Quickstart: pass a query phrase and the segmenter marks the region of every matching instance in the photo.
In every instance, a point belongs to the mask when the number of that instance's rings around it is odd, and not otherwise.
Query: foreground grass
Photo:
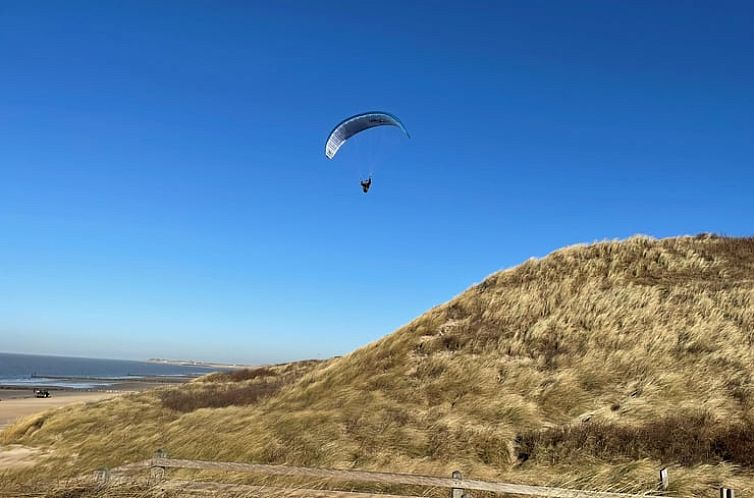
[[[640,238],[567,248],[494,275],[444,305],[440,305],[394,333],[347,356],[321,363],[196,382],[184,391],[161,390],[42,415],[19,423],[0,434],[0,442],[52,447],[54,451],[42,466],[59,477],[145,458],[160,446],[179,458],[245,461],[449,475],[456,468],[473,477],[601,488],[623,487],[636,492],[654,488],[659,467],[673,467],[672,491],[678,494],[712,495],[722,481],[742,491],[751,489],[754,415],[754,240],[703,236],[660,240]],[[298,372],[282,380],[285,369]]]

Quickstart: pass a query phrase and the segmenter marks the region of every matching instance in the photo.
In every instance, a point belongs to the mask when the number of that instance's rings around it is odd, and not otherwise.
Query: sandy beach
[[[113,391],[109,392],[78,392],[74,390],[57,390],[51,391],[51,398],[36,398],[32,390],[27,389],[21,390],[8,389],[0,391],[0,430],[10,425],[17,419],[50,409],[72,404],[98,400],[120,395],[124,392]]]
[[[115,382],[97,389],[81,389],[54,387],[47,388],[50,394],[50,398],[36,398],[33,388],[8,385],[0,385],[0,431],[20,418],[50,409],[77,403],[90,402],[167,385],[179,384],[189,381],[192,377],[144,377]],[[61,378],[61,380],[71,380],[76,378]]]

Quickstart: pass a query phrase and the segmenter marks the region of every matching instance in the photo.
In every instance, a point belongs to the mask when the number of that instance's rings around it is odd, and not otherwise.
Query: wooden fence
[[[277,465],[174,459],[168,458],[166,453],[160,449],[152,459],[126,465],[110,471],[103,469],[95,472],[95,479],[104,485],[113,477],[136,471],[150,472],[150,481],[159,481],[163,486],[189,491],[226,491],[268,492],[292,498],[423,498],[400,495],[319,489],[279,488],[266,486],[236,485],[210,482],[167,480],[169,469],[185,469],[236,472],[270,476],[285,476],[388,485],[402,485],[450,489],[449,498],[472,498],[471,492],[479,491],[513,495],[553,498],[644,498],[652,496],[670,497],[662,492],[668,488],[668,469],[661,470],[657,489],[643,494],[634,494],[561,488],[464,479],[459,471],[453,472],[450,478],[354,470],[340,470]],[[734,498],[733,491],[727,488],[720,488],[720,498]]]

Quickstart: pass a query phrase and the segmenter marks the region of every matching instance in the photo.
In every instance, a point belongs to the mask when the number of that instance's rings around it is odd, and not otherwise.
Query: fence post
[[[464,490],[459,486],[462,486],[462,475],[460,471],[457,470],[452,472],[451,478],[455,481],[454,484],[456,487],[451,488],[451,498],[462,498],[464,494]]]
[[[151,464],[151,479],[157,481],[161,481],[165,479],[166,471],[166,467],[162,464],[162,460],[167,459],[168,455],[166,450],[162,449],[158,449],[153,456]]]
[[[720,498],[734,498],[734,490],[729,488],[721,487],[720,490]]]
[[[94,471],[94,479],[97,484],[104,486],[109,482],[110,478],[110,471],[108,467],[104,467]]]
[[[660,470],[660,489],[664,491],[668,490],[669,484],[669,480],[668,471],[667,467],[665,467]]]

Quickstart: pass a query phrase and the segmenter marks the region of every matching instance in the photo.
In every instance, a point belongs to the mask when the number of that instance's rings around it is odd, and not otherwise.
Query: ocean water
[[[35,387],[62,387],[82,389],[107,386],[119,380],[137,377],[154,376],[188,376],[201,375],[218,369],[189,366],[181,366],[132,361],[18,354],[0,353],[0,385],[11,385]],[[53,377],[75,377],[75,379],[58,379]]]

